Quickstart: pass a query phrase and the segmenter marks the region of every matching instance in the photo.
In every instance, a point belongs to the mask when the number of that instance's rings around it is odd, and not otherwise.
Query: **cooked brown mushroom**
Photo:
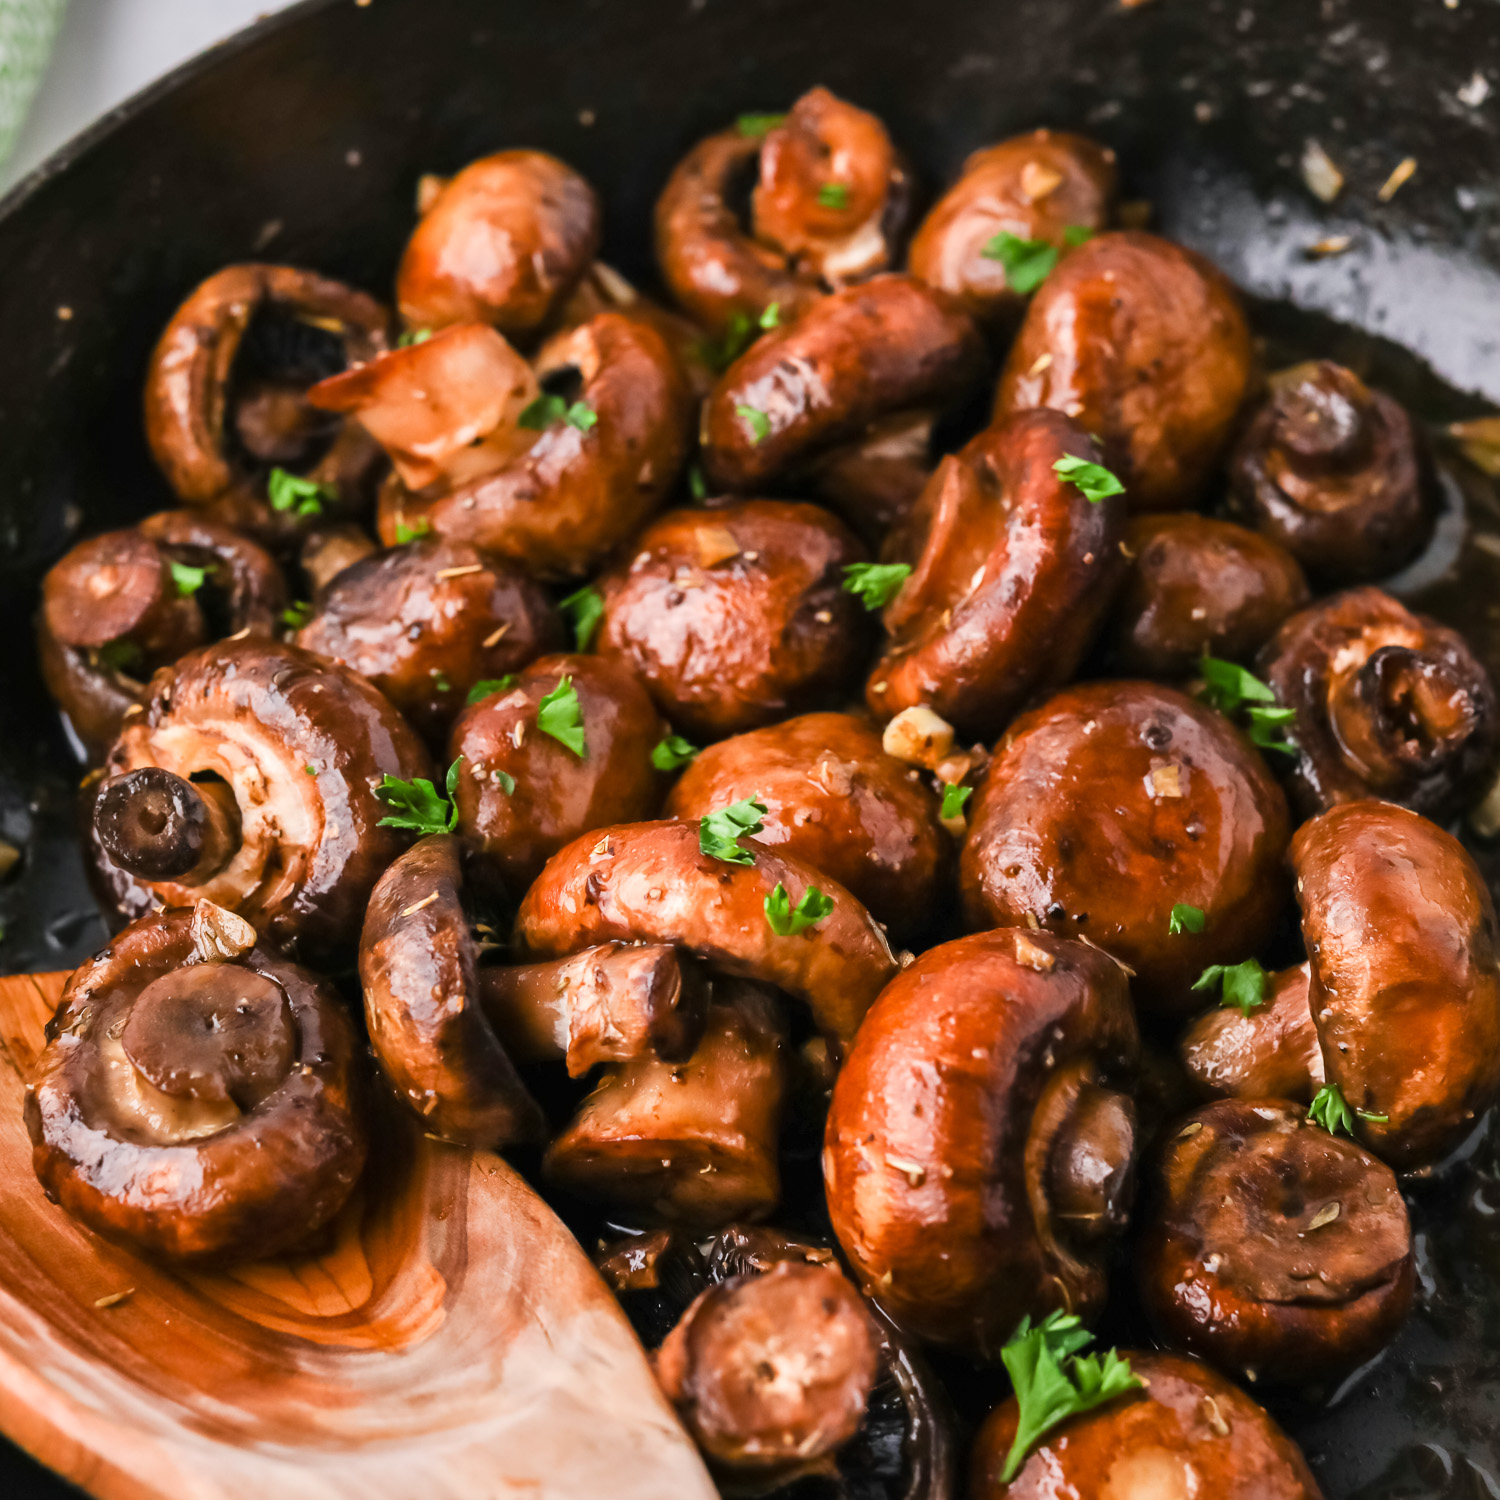
[[[309,622],[296,634],[297,645],[350,667],[372,681],[431,742],[440,743],[477,682],[498,680],[563,642],[560,616],[542,589],[517,566],[485,555],[468,543],[424,540],[356,562],[326,588]]]
[[[1204,1013],[1184,1032],[1177,1049],[1183,1066],[1201,1094],[1249,1099],[1279,1098],[1309,1104],[1326,1082],[1322,1053],[1309,1005],[1310,970],[1306,962],[1267,977],[1262,1004],[1247,1010],[1222,1004]]]
[[[1275,541],[1238,525],[1190,513],[1133,516],[1126,524],[1122,547],[1129,564],[1108,633],[1114,665],[1121,673],[1171,680],[1187,680],[1204,655],[1247,664],[1287,618],[1309,602],[1308,585],[1296,560]]]
[[[1327,360],[1298,365],[1271,377],[1269,398],[1250,424],[1231,459],[1231,505],[1242,518],[1282,544],[1319,581],[1328,586],[1364,582],[1391,574],[1420,550],[1431,535],[1435,519],[1434,487],[1416,431],[1405,410],[1389,396],[1369,389],[1352,371]]]
[[[330,584],[345,569],[377,552],[379,548],[375,540],[361,528],[350,523],[334,523],[316,527],[307,533],[299,549],[298,563],[310,586],[310,593],[315,601]]]
[[[825,1187],[833,1229],[861,1284],[899,1326],[925,1339],[993,1360],[1021,1317],[1063,1307],[1086,1315],[1103,1305],[1111,1238],[1123,1229],[1134,1183],[1135,1115],[1128,1092],[1137,1062],[1138,1037],[1124,974],[1106,954],[1050,933],[1011,928],[978,934],[932,948],[899,974],[869,1011],[835,1085],[824,1150]]]
[[[1067,255],[1034,296],[1001,378],[995,408],[997,417],[1038,406],[1062,410],[1102,441],[1107,466],[1126,484],[1132,510],[1176,510],[1190,505],[1204,486],[1227,441],[1247,387],[1251,360],[1250,334],[1235,289],[1208,261],[1191,251],[1139,231],[1101,234]]]
[[[652,754],[668,730],[636,676],[620,662],[589,655],[544,656],[466,709],[453,725],[448,759],[463,762],[454,786],[459,830],[516,895],[526,890],[553,853],[589,830],[618,819],[647,819],[659,810],[665,778],[653,767]]]
[[[154,350],[145,387],[146,432],[154,457],[180,499],[196,507],[233,498],[266,527],[299,524],[325,507],[354,508],[368,499],[380,467],[380,451],[360,428],[316,413],[303,398],[308,387],[336,371],[371,359],[386,348],[390,313],[373,299],[338,282],[295,267],[250,263],[227,267],[201,284],[176,311]],[[267,505],[267,474],[275,466],[306,479],[317,491],[277,515]]]
[[[911,768],[884,752],[880,734],[868,723],[851,715],[817,712],[711,745],[697,756],[670,794],[665,809],[669,816],[694,819],[748,798],[766,805],[756,840],[789,854],[841,882],[901,941],[930,926],[951,861],[946,837],[938,823],[939,802]]]
[[[543,1171],[553,1183],[585,1198],[600,1201],[650,1222],[678,1223],[709,1230],[739,1218],[762,1217],[780,1202],[779,1138],[786,1087],[786,1025],[770,990],[742,980],[716,978],[702,1037],[689,1059],[674,1063],[647,1055],[606,1067],[599,1085],[547,1151]]]
[[[1410,1309],[1415,1281],[1411,1229],[1394,1173],[1351,1140],[1334,1136],[1309,1120],[1303,1105],[1274,1099],[1217,1101],[1174,1127],[1157,1168],[1157,1193],[1137,1262],[1139,1286],[1151,1316],[1171,1344],[1198,1355],[1233,1375],[1300,1387],[1338,1379],[1377,1354],[1396,1334]]]
[[[1174,1500],[1198,1496],[1214,1500],[1322,1500],[1322,1493],[1298,1448],[1268,1414],[1236,1386],[1199,1362],[1179,1355],[1131,1350],[1127,1360],[1140,1385],[1132,1391],[1058,1425],[1038,1440],[1009,1484],[1000,1479],[1019,1426],[1019,1408],[1014,1397],[1001,1404],[985,1422],[976,1440],[970,1466],[970,1500]]]
[[[555,854],[525,896],[517,916],[516,937],[522,950],[538,957],[562,956],[603,940],[673,943],[692,950],[720,970],[773,985],[806,1004],[822,1034],[837,1048],[849,1042],[877,994],[897,970],[882,930],[852,894],[811,867],[746,838],[732,844],[743,863],[704,852],[701,825],[677,820],[597,828]],[[832,908],[810,925],[778,933],[766,911],[779,886],[791,910],[803,904],[810,889],[820,889]]]
[[[143,713],[131,716],[106,761],[102,797],[95,802],[92,856],[110,875],[105,884],[124,912],[155,902],[181,907],[205,898],[244,915],[286,951],[322,960],[352,949],[371,887],[405,841],[398,831],[381,823],[393,810],[377,796],[384,776],[404,781],[429,775],[427,756],[415,734],[386,699],[354,672],[294,647],[246,640],[226,642],[191,653],[154,677]],[[148,837],[158,814],[136,798],[154,798],[161,788],[186,819],[158,850]],[[194,850],[190,826],[206,816],[216,828],[199,849],[204,878],[183,864]],[[147,767],[169,775],[154,779],[113,782]],[[123,830],[113,847],[126,864],[118,867],[107,851],[110,826]],[[157,878],[146,873],[155,858],[179,872]]]
[[[313,975],[259,947],[250,924],[207,902],[193,910],[155,914],[124,929],[102,953],[74,973],[49,1029],[49,1040],[27,1093],[26,1114],[38,1177],[52,1199],[92,1229],[145,1253],[180,1260],[255,1259],[291,1249],[337,1214],[360,1176],[366,1149],[353,1031],[339,997]]]
[[[1478,792],[1500,749],[1500,712],[1490,675],[1460,634],[1427,617],[1414,614],[1394,598],[1371,586],[1326,598],[1287,620],[1260,656],[1260,670],[1282,704],[1295,714],[1288,733],[1298,753],[1289,781],[1293,799],[1305,817],[1341,802],[1377,795],[1441,820],[1458,813]]]
[[[1302,826],[1291,843],[1297,893],[1311,966],[1310,1009],[1319,1036],[1328,1083],[1341,1091],[1353,1133],[1385,1160],[1402,1169],[1436,1162],[1458,1145],[1500,1095],[1500,955],[1494,904],[1482,874],[1457,839],[1416,813],[1383,801],[1344,802]]]
[[[910,708],[926,706],[966,735],[997,734],[1024,700],[1072,677],[1113,599],[1125,563],[1118,548],[1126,508],[1118,495],[1093,502],[1055,467],[1070,458],[1096,463],[1099,453],[1086,433],[1060,412],[1024,412],[988,429],[943,463],[924,491],[907,526],[899,529],[886,548],[888,558],[907,563],[913,570],[883,611],[889,639],[869,675],[865,696],[873,711],[886,719]]]
[[[845,569],[865,556],[857,540],[838,520],[817,506],[779,501],[745,501],[717,508],[668,511],[635,539],[631,556],[605,574],[597,586],[605,604],[598,644],[601,653],[625,663],[639,675],[662,713],[686,734],[706,739],[742,732],[831,699],[857,668],[864,635],[861,609],[842,587]]]
[[[961,176],[927,214],[912,241],[908,268],[921,280],[961,299],[976,320],[1002,331],[1018,317],[1032,288],[1012,286],[995,243],[998,236],[1009,235],[1020,241],[1049,245],[1061,255],[1107,226],[1115,193],[1115,153],[1085,137],[1041,128],[972,153],[964,163]]]
[[[651,1055],[682,1061],[691,1053],[702,1028],[707,991],[694,965],[671,948],[605,944],[552,963],[506,968],[479,968],[480,947],[463,904],[464,885],[457,840],[440,834],[422,839],[389,866],[372,893],[360,940],[359,969],[369,1033],[376,1057],[401,1098],[433,1134],[468,1145],[490,1147],[538,1137],[544,1121],[513,1063],[563,1059],[576,1077],[598,1064]]]
[[[1286,903],[1285,855],[1290,829],[1286,801],[1260,755],[1223,716],[1169,687],[1124,681],[1075,686],[1015,721],[999,746],[970,812],[971,832],[961,855],[960,876],[965,909],[970,925],[1031,924],[1098,944],[1137,973],[1135,1000],[1145,1010],[1168,1015],[1190,1014],[1200,1003],[1191,986],[1210,964],[1235,964],[1263,950]],[[1175,906],[1193,907],[1202,920],[1189,927],[1171,919]]]
[[[479,159],[443,182],[425,181],[421,217],[405,249],[397,275],[397,302],[403,319],[411,330],[436,330],[459,322],[491,323],[508,337],[525,337],[541,329],[587,267],[597,249],[601,231],[600,204],[592,188],[576,171],[549,154],[533,150],[507,150]]]

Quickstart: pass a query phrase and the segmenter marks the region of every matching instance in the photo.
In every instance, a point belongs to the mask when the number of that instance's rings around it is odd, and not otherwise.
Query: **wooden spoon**
[[[391,1118],[374,1137],[365,1188],[337,1221],[317,1254],[211,1272],[168,1271],[103,1241],[47,1202],[35,1178],[21,1111],[25,1080],[44,1047],[43,1029],[69,976],[61,973],[0,978],[0,1431],[101,1500],[395,1500],[464,1500],[513,1494],[574,1500],[712,1500],[717,1491],[662,1396],[629,1325],[574,1239],[548,1208],[499,1157],[442,1144]]]

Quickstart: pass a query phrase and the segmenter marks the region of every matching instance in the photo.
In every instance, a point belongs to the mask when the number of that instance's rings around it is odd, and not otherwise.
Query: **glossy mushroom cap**
[[[1172,688],[1125,681],[1074,686],[1015,721],[999,745],[970,811],[970,834],[961,855],[960,874],[965,913],[971,925],[1028,924],[1095,943],[1134,970],[1136,1002],[1156,1014],[1183,1015],[1199,1007],[1191,987],[1208,964],[1235,964],[1263,949],[1286,902],[1284,861],[1290,829],[1285,798],[1260,756],[1226,718]],[[1203,931],[1171,932],[1171,909],[1182,903],[1204,912]]]
[[[1243,1099],[1287,1099],[1308,1105],[1326,1082],[1321,1048],[1309,1005],[1310,968],[1304,963],[1267,977],[1263,1004],[1246,1013],[1236,1006],[1220,1004],[1205,1012],[1186,1029],[1178,1043],[1178,1056],[1201,1096],[1230,1096]]]
[[[780,850],[821,871],[848,888],[900,942],[929,925],[951,862],[947,836],[938,824],[938,802],[915,769],[884,753],[879,732],[866,721],[847,714],[819,713],[800,716],[708,746],[690,763],[668,798],[665,811],[672,817],[695,819],[750,797],[767,806],[755,841]]]
[[[297,633],[297,645],[350,667],[373,682],[430,741],[442,742],[476,682],[499,679],[562,644],[563,632],[559,615],[543,590],[518,567],[486,556],[470,544],[424,540],[356,562],[327,586],[310,621]]]
[[[862,607],[842,588],[845,567],[865,557],[859,543],[838,520],[816,505],[763,500],[666,513],[636,538],[630,555],[598,581],[605,608],[598,641],[600,654],[623,662],[638,674],[661,712],[682,732],[701,741],[749,730],[833,699],[858,666],[865,637]]]
[[[1354,1115],[1356,1136],[1385,1160],[1402,1169],[1436,1162],[1459,1144],[1500,1094],[1500,956],[1493,899],[1476,865],[1457,840],[1427,819],[1390,803],[1364,801],[1339,805],[1299,828],[1291,847],[1303,932],[1311,963],[1310,1007],[1320,1040],[1328,1082],[1338,1086]]]
[[[836,1268],[783,1260],[764,1273],[733,1278],[706,1289],[692,1303],[654,1357],[659,1381],[707,1458],[722,1466],[763,1472],[816,1462],[836,1451],[858,1432],[880,1368],[880,1344],[860,1295]]]
[[[1236,1386],[1196,1360],[1173,1354],[1129,1351],[1129,1364],[1145,1386],[1055,1427],[1035,1445],[1014,1479],[1007,1485],[999,1479],[1017,1430],[1019,1413],[1014,1397],[1001,1404],[986,1421],[976,1438],[970,1468],[969,1500],[1114,1500],[1200,1496],[1221,1500],[1322,1500],[1322,1494],[1300,1451],[1268,1414]]]
[[[1242,518],[1286,547],[1313,576],[1326,585],[1357,583],[1385,577],[1418,553],[1431,535],[1435,517],[1431,479],[1410,417],[1392,398],[1367,388],[1352,371],[1327,360],[1295,366],[1272,377],[1270,397],[1245,432],[1231,460],[1231,504]]]
[[[257,946],[252,927],[205,901],[194,911],[166,912],[132,924],[70,979],[27,1096],[26,1115],[38,1178],[52,1199],[97,1232],[153,1256],[193,1261],[261,1258],[291,1248],[328,1222],[342,1207],[362,1170],[366,1147],[353,1031],[339,997],[309,973]]]
[[[1457,632],[1413,612],[1379,589],[1365,587],[1324,599],[1290,618],[1261,652],[1260,670],[1282,704],[1296,713],[1288,732],[1299,750],[1289,784],[1295,804],[1307,816],[1342,802],[1376,795],[1441,820],[1458,813],[1478,791],[1500,748],[1500,709],[1489,672]]]
[[[1018,318],[1028,295],[1010,286],[999,256],[985,253],[1001,232],[1023,240],[1050,244],[1061,254],[1069,253],[1081,230],[1091,235],[1107,227],[1116,187],[1115,153],[1087,138],[1067,132],[1039,129],[976,151],[967,158],[959,178],[928,212],[912,241],[908,266],[915,277],[962,300],[972,315],[987,326],[1002,329]]]
[[[1110,604],[1124,567],[1119,547],[1125,502],[1116,495],[1094,503],[1053,467],[1069,456],[1095,463],[1100,453],[1083,430],[1058,412],[1034,411],[1014,416],[976,436],[959,454],[945,458],[918,501],[911,520],[890,540],[885,555],[914,569],[883,612],[889,639],[869,675],[865,696],[873,712],[885,719],[914,706],[930,708],[966,735],[997,734],[1024,700],[1072,677]]]
[[[1302,1104],[1265,1099],[1217,1101],[1172,1128],[1158,1166],[1156,1194],[1137,1261],[1142,1297],[1166,1339],[1232,1374],[1297,1386],[1338,1379],[1371,1358],[1395,1336],[1410,1308],[1416,1279],[1407,1211],[1392,1170],[1356,1144],[1311,1122]]]
[[[928,950],[886,987],[862,1026],[834,1087],[824,1150],[825,1188],[834,1231],[861,1285],[899,1326],[920,1337],[993,1360],[1021,1317],[1064,1306],[1087,1315],[1104,1301],[1109,1239],[1121,1230],[1133,1187],[1134,1113],[1128,1095],[1139,1043],[1124,974],[1107,956],[1078,942],[1015,928],[982,933]]]
[[[1228,439],[1247,387],[1251,358],[1250,334],[1234,287],[1200,255],[1147,234],[1128,231],[1101,234],[1065,257],[1034,296],[1002,375],[994,407],[997,417],[1038,406],[1062,410],[1103,441],[1106,465],[1126,484],[1131,508],[1139,512],[1188,507],[1202,490]]]
[[[1234,524],[1189,513],[1136,516],[1124,527],[1123,550],[1129,564],[1108,633],[1114,662],[1121,673],[1171,680],[1188,679],[1204,655],[1247,664],[1289,616],[1309,603],[1308,585],[1296,560],[1278,542]]]
[[[508,337],[523,337],[539,330],[586,269],[598,247],[601,230],[598,196],[578,173],[556,158],[536,150],[507,150],[479,159],[436,187],[422,206],[420,219],[404,251],[397,275],[397,299],[401,316],[409,328],[434,330],[465,321],[492,324]]]
[[[621,818],[644,819],[658,812],[665,779],[652,765],[651,754],[668,730],[634,672],[618,661],[587,655],[554,655],[537,659],[504,688],[467,707],[454,723],[449,742],[449,761],[463,761],[454,791],[460,832],[466,844],[482,855],[516,897],[525,891],[554,853],[591,829]],[[577,703],[583,753],[545,730],[559,710],[540,705],[563,688],[564,678]]]

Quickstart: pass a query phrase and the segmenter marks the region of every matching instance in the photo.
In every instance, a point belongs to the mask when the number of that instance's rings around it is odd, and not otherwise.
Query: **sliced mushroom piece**
[[[1089,1317],[1104,1303],[1111,1240],[1122,1228],[1134,1185],[1135,1117],[1130,1098],[1140,1048],[1125,976],[1107,954],[1053,934],[1010,928],[979,934],[932,948],[894,978],[867,1015],[834,1086],[824,1148],[825,1190],[834,1231],[863,1288],[900,1327],[919,1337],[992,1361],[1021,1318],[1062,1307]]]
[[[786,1088],[786,1028],[775,999],[767,989],[742,981],[717,979],[703,1034],[690,1059],[674,1064],[648,1056],[605,1068],[603,1079],[545,1154],[544,1173],[556,1186],[646,1219],[710,1230],[736,1219],[768,1215],[780,1203],[779,1139]]]
[[[328,1222],[344,1204],[361,1172],[367,1148],[353,1032],[340,998],[313,975],[256,946],[226,959],[223,945],[206,941],[203,914],[174,910],[130,925],[69,981],[27,1096],[25,1112],[38,1178],[51,1197],[90,1228],[152,1256],[195,1261],[263,1258],[290,1249]]]
[[[562,956],[603,941],[670,943],[690,949],[718,970],[772,985],[806,1004],[822,1034],[838,1049],[851,1039],[876,995],[896,972],[896,962],[878,925],[850,892],[806,864],[745,839],[736,846],[749,862],[731,863],[702,852],[699,825],[677,820],[598,828],[571,843],[551,859],[520,905],[515,932],[522,950],[540,957]],[[779,884],[794,907],[814,885],[832,901],[832,911],[799,934],[780,936],[772,929],[764,906]]]
[[[1170,1132],[1158,1167],[1156,1199],[1138,1259],[1139,1283],[1147,1308],[1169,1341],[1234,1375],[1301,1387],[1337,1380],[1373,1357],[1395,1337],[1411,1306],[1416,1277],[1408,1215],[1393,1171],[1351,1140],[1335,1136],[1309,1120],[1301,1104],[1263,1099],[1218,1101],[1203,1108]]]
[[[1326,1081],[1321,1050],[1309,1003],[1310,969],[1306,962],[1267,977],[1263,1005],[1247,1011],[1223,1004],[1204,1013],[1185,1030],[1177,1048],[1182,1064],[1200,1094],[1248,1099],[1283,1098],[1309,1105]]]

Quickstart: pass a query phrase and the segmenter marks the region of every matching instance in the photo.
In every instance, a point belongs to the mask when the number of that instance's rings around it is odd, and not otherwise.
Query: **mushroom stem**
[[[1313,475],[1350,469],[1366,460],[1373,443],[1374,413],[1370,393],[1352,373],[1333,365],[1313,363],[1297,366],[1272,379],[1275,396],[1274,444],[1298,467]]]
[[[1069,1239],[1091,1241],[1123,1230],[1133,1195],[1136,1133],[1136,1112],[1131,1098],[1116,1091],[1085,1083],[1080,1087],[1068,1121],[1061,1130],[1052,1150],[1048,1179],[1053,1215],[1066,1229]]]
[[[159,766],[145,766],[114,779],[99,796],[94,809],[95,833],[111,861],[129,874],[145,881],[176,880],[189,885],[201,884],[226,865],[239,847],[241,834],[238,809],[232,790],[223,783],[194,784]]]
[[[481,1007],[512,1058],[521,1062],[566,1060],[569,1076],[580,1077],[598,1063],[621,1062],[650,1052],[666,1062],[682,1062],[692,1055],[702,1034],[707,1011],[708,987],[703,970],[691,956],[671,946],[609,942],[556,961],[480,970]]]

